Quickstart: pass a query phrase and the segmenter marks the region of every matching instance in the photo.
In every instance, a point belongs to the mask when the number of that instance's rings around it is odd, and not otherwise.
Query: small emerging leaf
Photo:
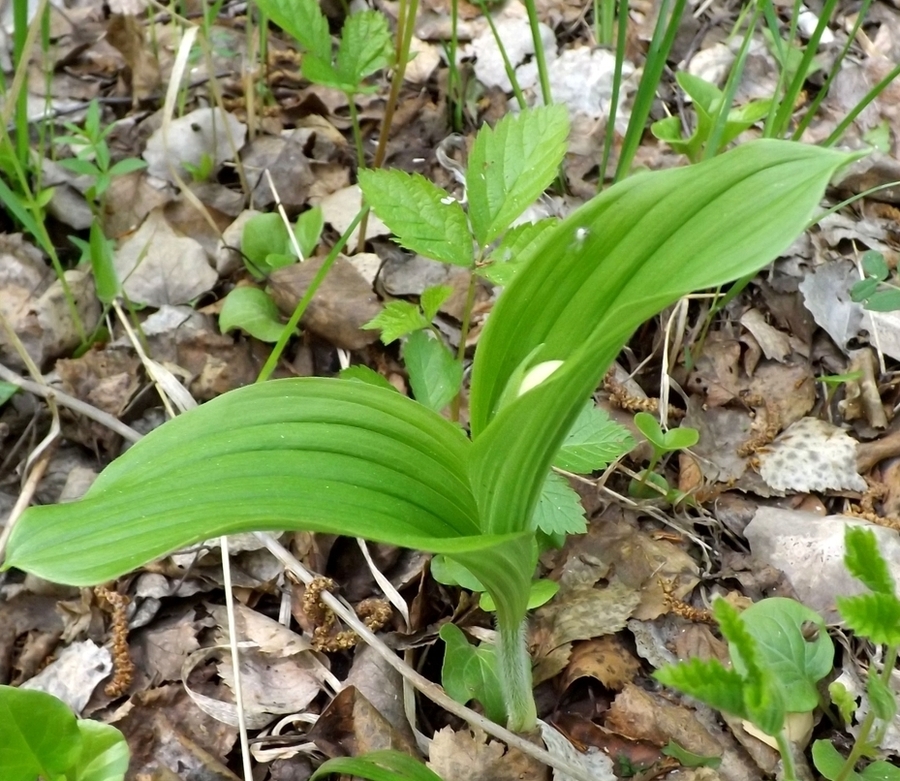
[[[386,345],[406,335],[429,326],[428,322],[418,307],[406,301],[392,301],[374,318],[363,326],[364,329],[381,330],[381,341]]]
[[[900,289],[892,288],[878,290],[867,298],[865,308],[871,311],[884,312],[890,312],[900,310]]]
[[[341,37],[336,59],[336,69],[342,79],[350,86],[355,88],[368,76],[388,66],[392,59],[393,46],[385,15],[378,11],[366,10],[351,14],[347,19],[342,30]]]
[[[869,250],[863,254],[861,261],[863,269],[866,275],[881,281],[886,280],[889,274],[889,269],[882,253],[873,250]]]
[[[402,353],[409,375],[410,386],[417,401],[437,412],[445,408],[459,392],[461,386],[463,370],[461,364],[455,360],[445,345],[428,331],[420,330],[411,334],[403,346]]]
[[[399,392],[384,376],[364,365],[353,365],[341,370],[339,373],[340,378],[343,379],[362,382],[387,389],[393,390]]]
[[[310,778],[310,781],[317,781],[331,775],[340,774],[351,775],[371,781],[444,781],[440,777],[419,761],[408,755],[392,749],[367,752],[357,757],[341,757],[330,759],[323,763]]]
[[[726,669],[721,663],[715,660],[704,661],[693,657],[689,661],[665,667],[654,673],[654,677],[665,685],[678,689],[695,698],[719,710],[745,718],[746,714],[743,701],[744,682],[735,671]]]
[[[430,322],[434,320],[441,306],[454,292],[452,287],[447,285],[437,285],[425,289],[421,295],[420,300],[420,305],[423,311],[425,318]]]
[[[468,268],[472,266],[474,258],[472,241],[465,214],[461,206],[454,198],[419,174],[408,174],[397,169],[368,169],[359,171],[359,184],[367,202],[379,218],[390,228],[401,246],[432,259]]]
[[[282,332],[283,328],[277,307],[268,294],[257,288],[244,286],[236,288],[229,293],[224,302],[219,317],[220,330],[224,333],[239,328],[261,341],[268,342],[277,342]]]
[[[99,220],[95,218],[92,222],[89,235],[90,260],[95,282],[98,299],[104,304],[108,304],[121,294],[121,288],[113,261],[113,244],[104,234]]]
[[[900,645],[900,601],[894,594],[874,593],[851,597],[836,597],[837,606],[843,620],[852,631],[876,644]]]
[[[309,258],[314,252],[319,242],[324,226],[323,210],[319,205],[300,214],[295,223],[294,232],[296,238],[304,259]]]
[[[497,671],[497,662],[494,647],[483,643],[477,648],[469,643],[461,629],[454,624],[447,622],[441,628],[439,634],[445,645],[445,651],[442,669],[442,684],[449,695],[458,702],[465,704],[474,699],[481,703],[488,718],[499,723],[505,722],[507,716],[504,698]]]
[[[551,105],[520,114],[506,114],[493,129],[485,125],[478,133],[470,155],[466,177],[470,219],[476,240],[483,247],[501,235],[552,182],[565,155],[569,126],[568,111],[564,105]]]
[[[895,594],[894,581],[887,564],[879,549],[876,535],[869,529],[847,525],[845,532],[845,552],[844,563],[851,575],[859,580],[870,590],[877,593]]]

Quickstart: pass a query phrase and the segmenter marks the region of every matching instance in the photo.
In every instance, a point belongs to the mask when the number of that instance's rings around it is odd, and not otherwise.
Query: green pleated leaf
[[[107,581],[180,547],[218,535],[257,530],[302,529],[349,535],[442,553],[480,551],[503,540],[481,535],[475,504],[467,481],[466,460],[471,444],[459,428],[401,394],[361,383],[315,378],[276,381],[242,388],[224,395],[163,425],[139,442],[103,471],[82,500],[69,504],[29,508],[10,536],[5,567],[14,566],[57,582],[80,585]],[[520,572],[481,573],[484,562],[472,559],[487,587],[524,589],[526,594],[509,598],[527,600],[527,578],[530,574],[529,551],[511,538],[509,549],[496,555],[520,563],[506,567]]]
[[[369,169],[359,171],[359,183],[367,203],[381,220],[390,228],[401,246],[430,258],[469,268],[474,260],[472,241],[462,207],[452,196],[419,174],[408,174],[400,170]]]
[[[578,209],[529,252],[529,260],[498,301],[482,334],[475,357],[470,398],[471,428],[476,442],[469,472],[487,530],[515,530],[531,515],[550,461],[611,362],[637,326],[689,291],[719,285],[757,270],[778,256],[807,225],[834,171],[850,159],[844,154],[789,142],[761,140],[692,167],[638,175],[625,180]],[[533,364],[557,360],[564,364],[535,388],[500,408],[510,378],[520,373],[526,360]],[[492,455],[504,451],[503,460]]]

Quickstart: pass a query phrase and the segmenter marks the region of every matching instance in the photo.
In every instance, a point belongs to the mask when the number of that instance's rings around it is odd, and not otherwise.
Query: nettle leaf
[[[551,471],[545,479],[540,497],[532,519],[532,526],[549,535],[558,534],[580,534],[586,532],[586,520],[580,498],[564,477]]]
[[[420,305],[423,311],[425,317],[429,322],[433,321],[444,302],[448,300],[455,290],[450,285],[437,285],[425,289],[422,293],[420,299]]]
[[[305,49],[319,59],[331,61],[331,40],[327,20],[320,8],[317,0],[257,0],[257,7],[287,33],[294,37]]]
[[[505,702],[497,671],[497,662],[495,650],[492,646],[485,644],[475,647],[469,643],[461,629],[454,624],[448,622],[441,627],[439,634],[445,645],[445,650],[442,671],[442,684],[448,695],[464,705],[474,698],[484,707],[486,717],[497,723],[504,723],[507,716]]]
[[[900,601],[893,593],[876,593],[850,597],[837,597],[836,601],[838,609],[843,620],[852,631],[876,644],[900,645]]]
[[[716,660],[703,661],[698,658],[693,658],[686,662],[667,666],[655,672],[654,677],[665,685],[679,690],[719,710],[745,718],[746,714],[743,701],[744,682],[739,674],[726,668]]]
[[[460,204],[445,191],[418,174],[408,174],[400,170],[368,169],[359,172],[359,184],[367,203],[396,236],[397,242],[405,248],[436,260],[470,268],[474,261],[473,246],[465,214]]]
[[[386,305],[378,315],[370,321],[362,326],[365,329],[374,330],[378,329],[382,330],[381,341],[386,345],[406,335],[429,326],[430,322],[426,320],[420,308],[415,305],[405,301],[392,301]]]
[[[411,387],[416,400],[438,413],[459,393],[463,372],[462,365],[456,361],[444,344],[427,330],[420,330],[411,334],[403,345],[402,354],[408,372]]]
[[[632,450],[636,444],[628,429],[610,419],[608,413],[589,402],[582,410],[553,461],[553,465],[563,470],[579,474],[589,474],[594,471],[606,468],[609,464]]]
[[[894,594],[895,590],[894,580],[887,564],[878,547],[878,542],[874,533],[869,529],[863,527],[847,525],[845,532],[845,553],[844,562],[847,569],[852,576],[859,580],[869,589],[877,593]]]
[[[64,776],[75,764],[81,754],[83,740],[74,714],[62,701],[46,693],[0,685],[0,722],[3,726],[3,738],[0,742],[0,765],[7,779],[56,779]]]
[[[220,330],[224,333],[234,329],[241,329],[263,342],[276,342],[280,337],[284,327],[280,320],[280,314],[277,307],[269,295],[264,291],[254,287],[244,286],[233,289],[224,300],[219,317]]]
[[[507,286],[522,267],[528,248],[535,244],[545,231],[560,223],[556,218],[547,218],[533,223],[524,223],[508,230],[488,258],[485,264],[476,268],[476,273],[496,285]]]
[[[469,157],[466,177],[469,216],[476,240],[484,247],[501,235],[524,210],[541,195],[553,180],[565,155],[569,126],[568,111],[564,105],[551,105],[520,114],[506,114],[493,129],[484,126],[478,133]]]
[[[379,11],[365,10],[350,15],[344,24],[336,58],[336,68],[342,79],[354,87],[368,76],[390,65],[393,52],[393,44],[385,15]]]
[[[754,639],[759,668],[774,678],[787,710],[792,711],[805,711],[814,709],[819,701],[817,683],[832,671],[834,660],[834,648],[822,618],[819,614],[794,600],[783,598],[773,598],[760,601],[741,613],[740,618],[747,631]],[[732,660],[736,671],[749,678],[754,677],[754,671],[748,664],[743,648],[732,647]],[[821,629],[813,640],[807,640],[804,636],[803,627],[809,621]]]

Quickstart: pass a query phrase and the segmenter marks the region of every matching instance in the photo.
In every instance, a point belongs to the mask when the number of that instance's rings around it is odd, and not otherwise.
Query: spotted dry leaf
[[[759,451],[760,475],[767,484],[776,490],[802,492],[831,490],[840,491],[844,490],[865,491],[866,483],[856,470],[857,442],[842,429],[824,421],[806,416],[793,424],[763,451]]]

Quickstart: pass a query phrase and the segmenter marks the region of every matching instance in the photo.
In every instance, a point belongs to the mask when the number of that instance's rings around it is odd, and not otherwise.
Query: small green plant
[[[109,125],[105,128],[101,127],[101,114],[99,102],[93,99],[88,107],[83,128],[70,122],[63,125],[71,135],[56,137],[55,143],[71,145],[76,157],[60,160],[60,165],[77,174],[92,177],[94,182],[85,194],[89,204],[96,214],[101,213],[105,195],[114,177],[141,170],[147,166],[146,161],[136,158],[126,158],[112,164],[111,155],[106,139],[113,130],[115,125]]]
[[[406,754],[393,750],[371,751],[360,757],[342,757],[331,759],[322,764],[310,778],[310,781],[319,781],[332,775],[341,774],[351,775],[371,781],[443,781],[443,779],[420,762]]]
[[[900,286],[893,282],[889,282],[890,271],[882,253],[873,250],[869,250],[863,254],[861,261],[865,277],[857,282],[851,287],[850,294],[852,301],[862,303],[865,309],[872,311],[884,312],[900,310]]]
[[[289,234],[283,218],[276,213],[254,215],[247,223],[242,233],[241,250],[246,268],[257,280],[262,281],[273,271],[309,257],[318,245],[324,225],[322,208],[316,207],[300,214],[292,229],[293,236]],[[252,286],[238,286],[225,297],[219,319],[219,326],[223,333],[239,328],[261,341],[277,342],[284,328],[276,305],[265,290]]]
[[[265,15],[298,41],[305,51],[301,64],[302,75],[310,82],[342,91],[347,95],[357,150],[358,163],[361,169],[366,163],[354,95],[375,92],[378,87],[366,85],[366,78],[392,64],[394,57],[393,46],[385,15],[377,11],[366,10],[350,14],[345,21],[337,51],[333,50],[327,19],[316,0],[258,0],[257,5]]]
[[[689,137],[683,138],[680,117],[672,116],[653,123],[651,130],[654,136],[670,145],[675,151],[686,155],[691,162],[699,162],[707,152],[707,146],[715,129],[718,115],[723,109],[725,93],[712,84],[687,72],[678,72],[675,79],[686,95],[692,99],[696,117],[695,127]],[[745,130],[766,117],[772,104],[772,100],[755,100],[740,108],[732,108],[728,112],[719,140],[719,146],[725,146]]]
[[[730,670],[716,660],[692,660],[663,668],[655,674],[662,683],[680,690],[720,710],[737,715],[775,739],[784,764],[784,778],[788,781],[798,778],[786,726],[791,713],[809,713],[821,705],[820,682],[833,671],[834,647],[826,632],[823,617],[792,599],[774,598],[761,601],[739,614],[730,604],[719,598],[712,610],[728,643],[732,666]],[[895,781],[900,778],[900,768],[878,759],[878,744],[897,713],[896,694],[889,686],[900,646],[900,603],[886,563],[877,548],[876,536],[868,529],[848,526],[845,535],[845,563],[849,571],[871,590],[871,594],[836,599],[843,620],[856,635],[884,648],[880,673],[873,663],[867,683],[868,708],[848,757],[844,757],[828,740],[817,740],[812,747],[813,760],[820,773],[830,781]],[[844,721],[850,723],[856,706],[852,696],[841,685],[833,684],[828,690]],[[877,759],[858,771],[857,763],[862,759]]]
[[[87,719],[78,719],[62,701],[46,693],[0,685],[0,720],[3,736],[0,742],[0,766],[4,778],[55,781],[122,781],[128,768],[130,754],[124,736],[115,727]]]
[[[188,543],[238,531],[300,529],[352,535],[447,555],[467,569],[490,593],[496,608],[498,670],[511,730],[530,731],[536,723],[529,659],[522,632],[539,545],[533,518],[550,466],[612,360],[639,325],[691,290],[716,286],[764,266],[788,246],[813,215],[830,177],[852,156],[788,142],[763,139],[691,167],[649,173],[626,180],[585,204],[523,251],[522,266],[498,300],[480,337],[471,372],[469,434],[437,413],[396,392],[353,380],[305,378],[259,383],[226,394],[159,427],[108,467],[79,502],[26,509],[10,535],[4,567],[16,567],[58,582],[84,584],[109,580]],[[414,216],[432,255],[471,262],[505,232],[533,197],[552,140],[519,136],[515,133],[489,133],[472,148],[467,175],[469,213],[445,194],[417,184]],[[722,230],[723,209],[728,215],[728,231]]]
[[[699,431],[690,427],[679,427],[664,431],[655,417],[645,412],[638,412],[634,419],[635,425],[646,438],[652,450],[649,464],[629,486],[629,494],[644,499],[657,499],[661,497],[671,504],[676,505],[688,498],[687,494],[671,487],[664,476],[655,472],[655,468],[666,454],[693,447],[699,440]]]

